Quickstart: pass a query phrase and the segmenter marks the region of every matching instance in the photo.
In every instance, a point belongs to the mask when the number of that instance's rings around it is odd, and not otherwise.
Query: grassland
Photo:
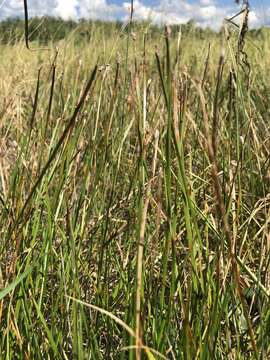
[[[185,37],[162,32],[155,36],[143,25],[138,31],[112,29],[111,36],[105,36],[101,26],[88,41],[76,43],[77,30],[63,40],[38,50],[39,44],[31,42],[32,51],[28,51],[23,43],[2,46],[0,51],[1,135],[0,181],[1,251],[0,274],[0,359],[261,359],[270,358],[269,262],[270,238],[270,126],[270,43],[267,37],[249,38],[239,47],[237,34],[220,34],[204,40],[190,34]]]

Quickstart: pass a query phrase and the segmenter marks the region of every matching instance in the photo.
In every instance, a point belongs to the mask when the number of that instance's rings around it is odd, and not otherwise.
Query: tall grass
[[[237,50],[237,38],[233,36],[212,39],[211,43],[194,38],[171,37],[169,29],[154,41],[144,28],[134,36],[130,31],[106,39],[100,31],[85,44],[76,44],[76,30],[69,38],[46,51],[28,52],[22,44],[3,47],[0,54],[1,128],[0,192],[1,240],[0,289],[0,353],[2,359],[115,359],[154,358],[183,359],[266,359],[270,356],[269,267],[270,238],[269,233],[270,206],[269,189],[269,99],[269,40],[247,41],[245,49],[248,55],[250,70]]]

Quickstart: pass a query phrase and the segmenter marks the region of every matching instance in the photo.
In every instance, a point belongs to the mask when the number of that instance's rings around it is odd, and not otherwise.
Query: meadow
[[[122,28],[113,25],[93,24],[89,38],[80,38],[83,28],[79,25],[62,40],[41,44],[37,41],[30,42],[31,51],[27,50],[23,41],[2,44],[0,54],[0,129],[1,133],[0,182],[0,359],[263,359],[270,359],[270,274],[269,269],[270,251],[270,42],[269,32],[266,28],[256,37],[248,33],[242,39],[236,30],[224,29],[219,34],[199,35],[195,30],[183,33],[169,28],[152,31],[149,24],[143,23]]]

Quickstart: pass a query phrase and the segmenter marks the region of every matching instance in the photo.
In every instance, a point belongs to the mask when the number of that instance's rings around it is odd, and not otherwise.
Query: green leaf
[[[5,288],[0,291],[0,300],[1,300],[9,293],[15,289],[17,285],[23,281],[29,274],[32,271],[33,267],[31,266],[23,273],[19,276],[10,284]]]

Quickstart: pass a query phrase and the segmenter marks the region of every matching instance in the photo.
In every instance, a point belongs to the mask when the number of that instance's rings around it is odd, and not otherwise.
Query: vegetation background
[[[45,18],[29,21],[30,51],[24,46],[24,23],[20,20],[8,20],[0,24],[0,129],[1,133],[0,184],[0,251],[0,358],[11,359],[262,359],[270,358],[269,256],[270,242],[270,169],[270,87],[270,52],[269,29],[250,30],[242,40],[238,27],[227,24],[218,33],[197,28],[192,21],[185,25],[163,29],[144,23],[65,22],[59,19]]]

